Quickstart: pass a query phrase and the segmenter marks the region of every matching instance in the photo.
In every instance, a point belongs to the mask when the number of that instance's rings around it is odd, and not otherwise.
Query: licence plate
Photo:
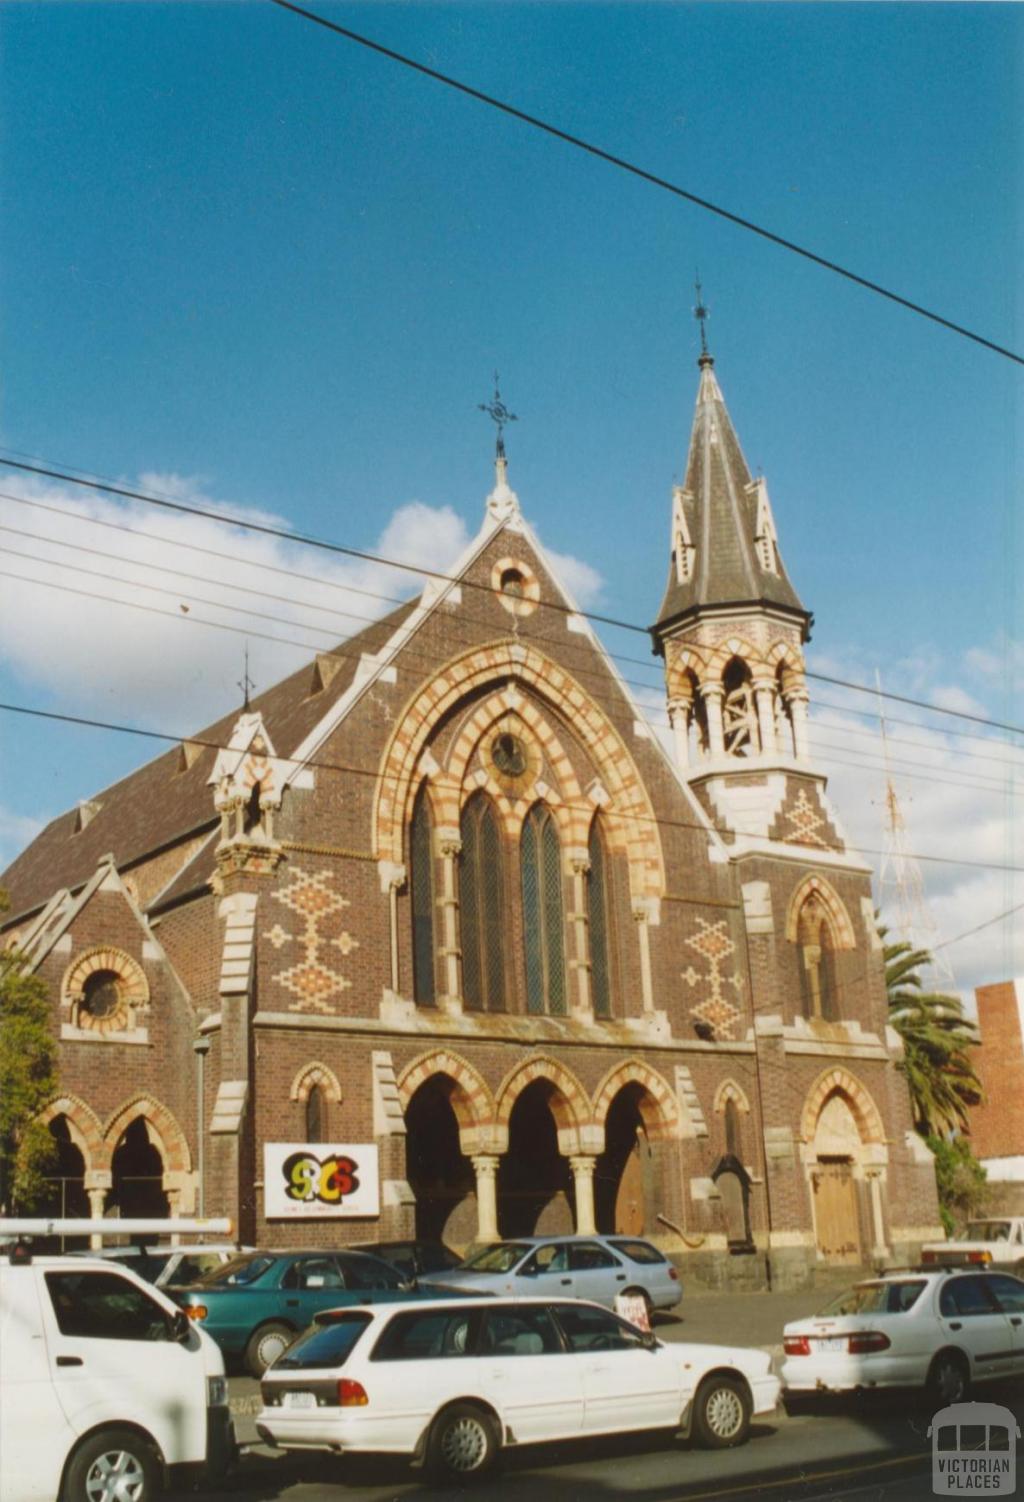
[[[283,1407],[291,1409],[310,1409],[316,1406],[315,1394],[310,1391],[288,1391],[283,1394]]]
[[[847,1340],[843,1337],[816,1337],[813,1342],[816,1350],[823,1352],[836,1353],[844,1353],[847,1349]]]

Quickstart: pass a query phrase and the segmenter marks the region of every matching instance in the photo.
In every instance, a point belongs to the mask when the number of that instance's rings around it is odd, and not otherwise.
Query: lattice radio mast
[[[888,922],[891,940],[906,940],[913,948],[927,950],[932,956],[932,962],[921,971],[925,987],[950,992],[955,989],[955,977],[945,952],[937,948],[940,932],[925,897],[923,879],[919,862],[907,849],[906,826],[890,767],[880,675],[876,669],[876,685],[885,777],[885,820],[879,882],[879,897],[884,919]]]

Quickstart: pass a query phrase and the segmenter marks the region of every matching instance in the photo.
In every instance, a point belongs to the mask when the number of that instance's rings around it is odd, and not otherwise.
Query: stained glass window
[[[434,920],[434,881],[430,808],[425,788],[421,788],[415,803],[411,831],[411,894],[413,921],[413,950],[414,994],[417,1004],[429,1006],[435,1004]]]
[[[501,836],[493,807],[484,794],[477,794],[466,803],[460,821],[462,848],[459,873],[463,1003],[467,1009],[498,1011],[505,1007],[504,914],[504,885]]]
[[[555,823],[549,811],[539,804],[530,810],[523,827],[521,857],[527,993],[527,1011],[533,1014],[566,1015],[566,992],[564,950],[563,893],[560,844]]]
[[[588,847],[589,862],[588,895],[588,927],[590,954],[591,998],[595,1017],[608,1018],[612,1016],[608,910],[609,906],[608,869],[603,836],[599,826],[599,821],[596,817],[591,825]]]

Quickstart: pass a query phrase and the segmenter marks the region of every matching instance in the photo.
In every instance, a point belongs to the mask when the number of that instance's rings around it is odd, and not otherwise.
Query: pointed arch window
[[[494,808],[487,796],[477,792],[464,806],[460,820],[461,852],[459,879],[463,1004],[469,1010],[500,1011],[506,1009],[504,935],[506,925],[502,841]]]
[[[835,955],[836,945],[831,923],[824,905],[813,892],[805,901],[800,911],[797,930],[797,940],[799,948],[802,1010],[805,1017],[827,1021],[837,1020],[839,1016]]]
[[[415,800],[410,836],[411,896],[413,931],[413,964],[414,996],[417,1004],[427,1006],[435,1005],[436,993],[434,948],[434,884],[432,826],[428,796],[424,785]]]
[[[521,849],[521,867],[527,991],[527,1011],[532,1014],[566,1015],[566,993],[564,951],[563,892],[560,844],[554,818],[542,804],[537,804],[529,812],[523,826]]]
[[[588,843],[589,873],[587,889],[588,903],[588,927],[592,1007],[596,1018],[610,1018],[612,1014],[612,979],[610,945],[611,925],[609,920],[610,908],[609,876],[610,870],[603,834],[598,816],[592,821]]]
[[[724,1114],[724,1123],[726,1152],[737,1160],[742,1161],[742,1146],[741,1125],[739,1108],[735,1099],[730,1097],[725,1101]]]
[[[305,1104],[305,1140],[309,1143],[323,1143],[326,1139],[326,1095],[321,1085],[315,1083],[309,1091]]]
[[[743,757],[757,754],[760,749],[759,731],[751,671],[748,665],[738,657],[733,657],[727,665],[723,678],[724,695],[722,707],[724,746],[729,755]]]

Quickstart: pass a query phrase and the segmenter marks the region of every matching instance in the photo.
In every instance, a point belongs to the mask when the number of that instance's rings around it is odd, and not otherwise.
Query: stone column
[[[651,1017],[654,1011],[654,1001],[650,954],[649,925],[650,913],[647,905],[634,902],[633,917],[637,925],[640,959],[641,988],[643,1011],[645,1017]]]
[[[724,687],[721,683],[704,683],[701,690],[706,709],[708,730],[708,752],[711,759],[723,757],[725,751],[722,706]]]
[[[576,1213],[576,1234],[591,1235],[596,1234],[596,1226],[594,1196],[594,1177],[596,1165],[596,1158],[590,1155],[570,1157],[569,1161],[574,1180]]]
[[[673,734],[676,759],[678,768],[685,771],[689,764],[689,726],[692,701],[680,697],[668,700],[668,715]]]
[[[795,755],[797,760],[805,762],[810,761],[807,715],[809,695],[806,689],[801,688],[790,693],[788,703],[793,726]]]
[[[436,902],[441,911],[442,944],[440,950],[444,967],[444,988],[438,1002],[448,1014],[462,1014],[460,967],[461,953],[458,942],[458,903],[456,877],[456,861],[462,849],[460,833],[457,829],[442,827],[435,832],[436,848],[442,860],[442,891]]]
[[[775,684],[773,678],[755,678],[754,689],[762,754],[772,754],[777,750],[776,731],[774,713],[774,696]]]
[[[881,1193],[881,1175],[877,1172],[869,1172],[868,1177],[872,1222],[872,1236],[873,1240],[872,1255],[877,1258],[888,1255],[884,1226]]]
[[[93,1219],[102,1219],[104,1215],[104,1208],[106,1196],[112,1185],[112,1173],[100,1170],[86,1170],[84,1185],[89,1203],[89,1216]],[[90,1236],[90,1248],[97,1249],[103,1245],[102,1234],[95,1233]]]
[[[496,1181],[500,1159],[497,1155],[475,1155],[471,1160],[476,1179],[476,1190],[478,1221],[477,1241],[486,1244],[499,1240],[497,1211]]]
[[[574,1007],[570,998],[570,1012],[581,1021],[593,1021],[593,1009],[590,981],[590,963],[586,882],[590,867],[589,854],[585,848],[574,848],[567,852],[568,865],[572,878],[573,910],[569,916],[575,935],[575,956],[570,962],[570,968],[576,973],[578,1001]]]

